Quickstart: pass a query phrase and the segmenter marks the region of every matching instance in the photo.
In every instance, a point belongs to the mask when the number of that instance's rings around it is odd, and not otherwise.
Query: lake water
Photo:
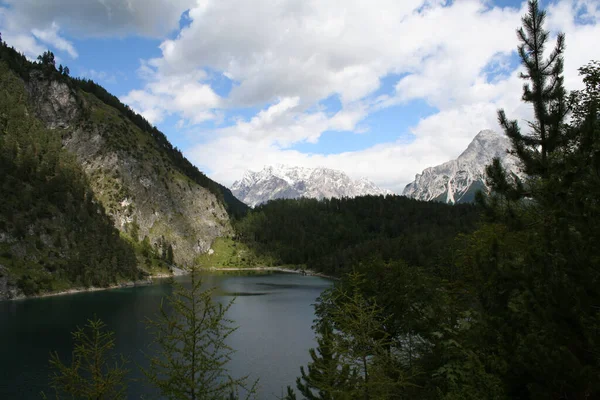
[[[122,353],[133,362],[129,365],[132,378],[142,378],[135,364],[147,365],[142,350],[150,343],[150,336],[142,320],[156,314],[162,297],[171,293],[172,286],[166,281],[149,286],[0,303],[0,399],[39,399],[41,390],[48,390],[48,354],[55,349],[63,359],[70,354],[72,343],[70,332],[83,325],[95,314],[104,321],[115,334],[117,345],[116,351]],[[227,316],[234,320],[239,329],[230,337],[229,344],[237,351],[229,367],[234,377],[250,374],[252,379],[260,378],[258,399],[274,399],[281,396],[287,385],[293,386],[300,367],[310,360],[308,349],[316,346],[311,328],[314,318],[313,304],[321,292],[330,286],[330,281],[317,277],[280,273],[263,274],[207,274],[202,276],[207,285],[217,287],[216,300],[225,302],[236,296],[236,300]],[[139,381],[128,384],[128,399],[156,393],[146,384]],[[184,284],[189,277],[179,277]]]

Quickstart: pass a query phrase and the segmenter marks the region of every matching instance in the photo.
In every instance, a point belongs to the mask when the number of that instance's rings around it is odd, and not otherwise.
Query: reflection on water
[[[47,390],[49,351],[57,350],[62,358],[68,358],[72,344],[70,332],[85,324],[86,320],[94,315],[104,320],[108,326],[116,332],[117,351],[126,355],[131,361],[132,376],[139,380],[129,385],[128,398],[138,398],[142,395],[152,395],[154,390],[143,383],[135,363],[145,366],[146,362],[142,352],[148,347],[150,336],[142,320],[154,315],[163,297],[171,293],[172,287],[167,279],[156,285],[11,302],[0,302],[0,399],[38,399],[40,390]],[[251,375],[253,379],[260,378],[260,399],[276,398],[287,385],[293,385],[300,367],[309,360],[308,349],[315,346],[311,327],[314,317],[313,303],[320,293],[330,285],[330,281],[317,277],[278,273],[233,275],[208,273],[202,276],[207,287],[216,287],[215,295],[217,300],[225,302],[237,297],[227,316],[235,321],[239,328],[229,339],[229,344],[237,350],[230,367],[233,376]],[[189,284],[188,277],[177,277],[184,284]]]

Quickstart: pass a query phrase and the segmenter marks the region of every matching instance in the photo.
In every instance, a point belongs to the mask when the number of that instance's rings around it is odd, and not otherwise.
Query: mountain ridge
[[[246,171],[241,179],[234,182],[231,187],[232,193],[239,199],[248,205],[254,207],[273,199],[306,197],[319,199],[328,198],[355,197],[365,195],[382,195],[393,194],[391,191],[377,187],[374,183],[365,178],[353,179],[343,172],[338,170],[322,167],[315,168],[297,167],[278,164],[273,166],[266,166],[260,171]]]
[[[487,129],[479,132],[467,147],[457,158],[438,165],[424,169],[420,174],[416,174],[414,181],[406,185],[402,195],[413,198],[428,201],[440,201],[453,204],[457,203],[472,202],[475,194],[479,190],[487,190],[485,168],[496,157],[500,158],[502,165],[510,172],[520,175],[517,158],[507,152],[511,147],[510,141],[507,137],[492,130]]]

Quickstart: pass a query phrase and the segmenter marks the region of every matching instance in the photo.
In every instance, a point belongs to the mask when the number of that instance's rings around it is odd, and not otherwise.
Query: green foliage
[[[297,381],[297,388],[305,399],[387,399],[400,398],[404,388],[411,386],[410,378],[407,366],[396,356],[399,348],[387,331],[386,326],[389,322],[382,309],[375,299],[364,296],[360,287],[364,284],[364,277],[356,272],[347,276],[345,280],[326,291],[320,296],[316,309],[318,318],[315,326],[318,334],[318,353],[311,351],[312,362],[308,366],[308,373],[301,367],[301,376]]]
[[[331,323],[342,345],[334,346],[338,372],[343,365],[357,368],[351,360],[369,355],[366,368],[356,370],[358,387],[366,382],[366,371],[376,371],[382,364],[371,350],[380,339],[386,344],[392,373],[379,376],[400,378],[401,385],[381,398],[457,399],[579,399],[600,397],[600,310],[600,246],[599,204],[600,186],[600,63],[592,62],[580,69],[586,88],[567,97],[562,76],[564,36],[559,34],[555,49],[544,59],[544,48],[549,36],[543,28],[544,14],[532,0],[518,35],[522,45],[518,49],[526,70],[523,100],[533,106],[535,120],[529,123],[532,132],[524,135],[516,121],[509,121],[501,110],[498,118],[513,143],[513,152],[520,160],[526,179],[507,174],[498,159],[487,168],[488,182],[494,193],[490,197],[477,196],[486,217],[473,233],[466,229],[452,241],[446,239],[462,231],[457,228],[445,237],[445,251],[434,254],[424,247],[421,260],[402,247],[396,258],[389,257],[382,241],[372,242],[370,257],[357,257],[345,263],[364,276],[360,280],[354,275],[343,277],[332,291],[325,293],[316,305],[320,323]],[[290,259],[306,257],[316,243],[325,243],[323,253],[338,251],[333,243],[302,226],[302,222],[274,210],[284,204],[268,204],[250,213],[241,231],[261,248]],[[315,204],[298,203],[286,204],[288,211],[311,207],[312,216],[298,213],[308,219],[307,226],[316,222],[310,218],[325,220],[317,226],[343,247],[353,243],[347,236],[363,237],[365,221],[339,211],[339,220],[330,217]],[[427,224],[437,217],[431,209],[411,225],[412,231],[438,233]],[[279,222],[293,233],[302,250],[287,248],[293,242],[272,226]],[[377,211],[362,200],[370,223],[386,232],[389,227],[376,223]],[[310,387],[311,369],[300,378],[299,390]],[[361,392],[361,398],[377,398],[375,392]],[[345,221],[352,221],[353,231],[344,231]],[[574,116],[568,124],[565,117],[570,108]],[[252,225],[261,226],[267,233],[250,229]],[[319,359],[313,351],[311,367]],[[303,232],[316,235],[305,241]],[[350,382],[338,386],[355,389]],[[324,257],[313,258],[318,266]]]
[[[136,243],[139,241],[139,225],[137,221],[137,217],[134,217],[133,221],[127,226],[127,232],[133,241]]]
[[[225,305],[215,302],[212,298],[215,288],[202,290],[202,281],[196,269],[191,270],[191,288],[186,288],[176,282],[173,294],[167,298],[166,304],[161,304],[160,311],[155,319],[148,319],[148,326],[153,331],[156,354],[150,358],[150,368],[144,372],[150,382],[158,388],[163,396],[170,399],[202,399],[213,400],[228,399],[239,395],[240,391],[246,391],[246,399],[254,396],[256,381],[251,387],[247,383],[247,376],[240,378],[234,378],[229,375],[226,365],[230,362],[233,351],[226,343],[227,339],[236,329],[225,315],[234,300]]]
[[[227,267],[240,268],[260,266],[273,266],[273,261],[268,257],[258,256],[245,244],[226,237],[215,238],[215,240],[211,246],[212,254],[206,253],[199,256],[195,259],[195,264],[200,267],[205,268],[216,268]]]
[[[166,259],[169,265],[172,265],[174,262],[173,248],[171,244],[170,243],[167,249],[166,258]]]
[[[55,58],[54,53],[48,50],[41,55],[38,56],[37,59],[43,66],[54,68],[55,66]],[[58,71],[62,73],[62,64],[61,66],[61,71]]]
[[[114,332],[107,330],[106,325],[100,320],[95,318],[90,320],[83,328],[79,328],[73,333],[74,347],[70,365],[64,364],[56,352],[50,354],[50,362],[53,372],[50,378],[51,386],[54,390],[56,398],[77,398],[98,400],[103,399],[126,399],[126,376],[129,371],[126,367],[127,362],[122,356],[118,357],[111,353],[115,345]]]
[[[600,317],[597,306],[600,302],[600,254],[596,244],[600,237],[598,222],[598,155],[600,131],[598,123],[599,85],[600,72],[597,63],[591,63],[581,69],[587,89],[572,94],[573,119],[569,127],[565,121],[569,102],[562,84],[564,36],[559,34],[554,51],[544,60],[544,46],[549,34],[543,29],[545,13],[539,9],[537,1],[530,1],[528,14],[523,18],[524,29],[519,30],[520,45],[519,52],[527,72],[522,77],[528,82],[524,88],[523,100],[533,105],[535,120],[529,123],[531,134],[521,134],[517,121],[508,121],[503,112],[499,111],[499,118],[529,179],[522,183],[509,179],[497,161],[488,168],[488,178],[496,194],[482,204],[488,209],[489,223],[471,236],[461,262],[463,266],[475,272],[471,277],[476,301],[478,340],[470,345],[471,350],[504,385],[507,395],[514,398],[591,398],[600,396],[600,366],[598,332]]]
[[[318,347],[309,351],[311,359],[306,370],[300,366],[301,376],[296,379],[296,386],[299,392],[308,400],[331,400],[338,397],[339,391],[343,386],[348,385],[349,381],[356,378],[350,376],[350,366],[343,364],[339,353],[336,353],[333,329],[330,322],[324,320],[318,325],[317,332],[317,339]],[[288,400],[296,397],[290,387],[288,390]]]
[[[275,200],[256,208],[236,225],[240,240],[260,255],[272,258],[274,263],[283,264],[307,265],[311,268],[333,275],[340,275],[351,270],[352,266],[375,257],[385,260],[404,260],[414,265],[434,267],[438,258],[444,255],[449,243],[456,234],[473,230],[478,217],[477,209],[472,205],[451,206],[447,204],[423,202],[399,196],[366,196],[354,198],[314,200],[315,199]]]

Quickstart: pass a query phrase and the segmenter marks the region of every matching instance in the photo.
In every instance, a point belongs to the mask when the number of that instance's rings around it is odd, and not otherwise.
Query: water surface
[[[102,319],[116,334],[117,350],[130,359],[131,377],[143,378],[134,364],[146,365],[146,360],[142,352],[150,342],[150,336],[142,320],[155,314],[162,298],[171,293],[172,287],[166,280],[156,285],[0,303],[0,399],[38,399],[41,390],[48,390],[48,354],[55,350],[64,358],[70,354],[72,342],[70,333],[94,315]],[[315,346],[314,337],[311,327],[314,317],[313,303],[320,293],[330,285],[330,281],[323,278],[280,273],[262,274],[209,274],[203,275],[206,285],[217,286],[216,301],[227,302],[235,296],[236,300],[227,316],[235,321],[239,328],[230,338],[228,343],[237,351],[229,368],[234,377],[250,374],[252,378],[260,378],[259,399],[273,399],[280,396],[287,385],[293,385],[300,367],[309,361],[308,349]],[[152,388],[139,380],[129,384],[128,399],[155,394]],[[189,278],[179,278],[185,284]]]

